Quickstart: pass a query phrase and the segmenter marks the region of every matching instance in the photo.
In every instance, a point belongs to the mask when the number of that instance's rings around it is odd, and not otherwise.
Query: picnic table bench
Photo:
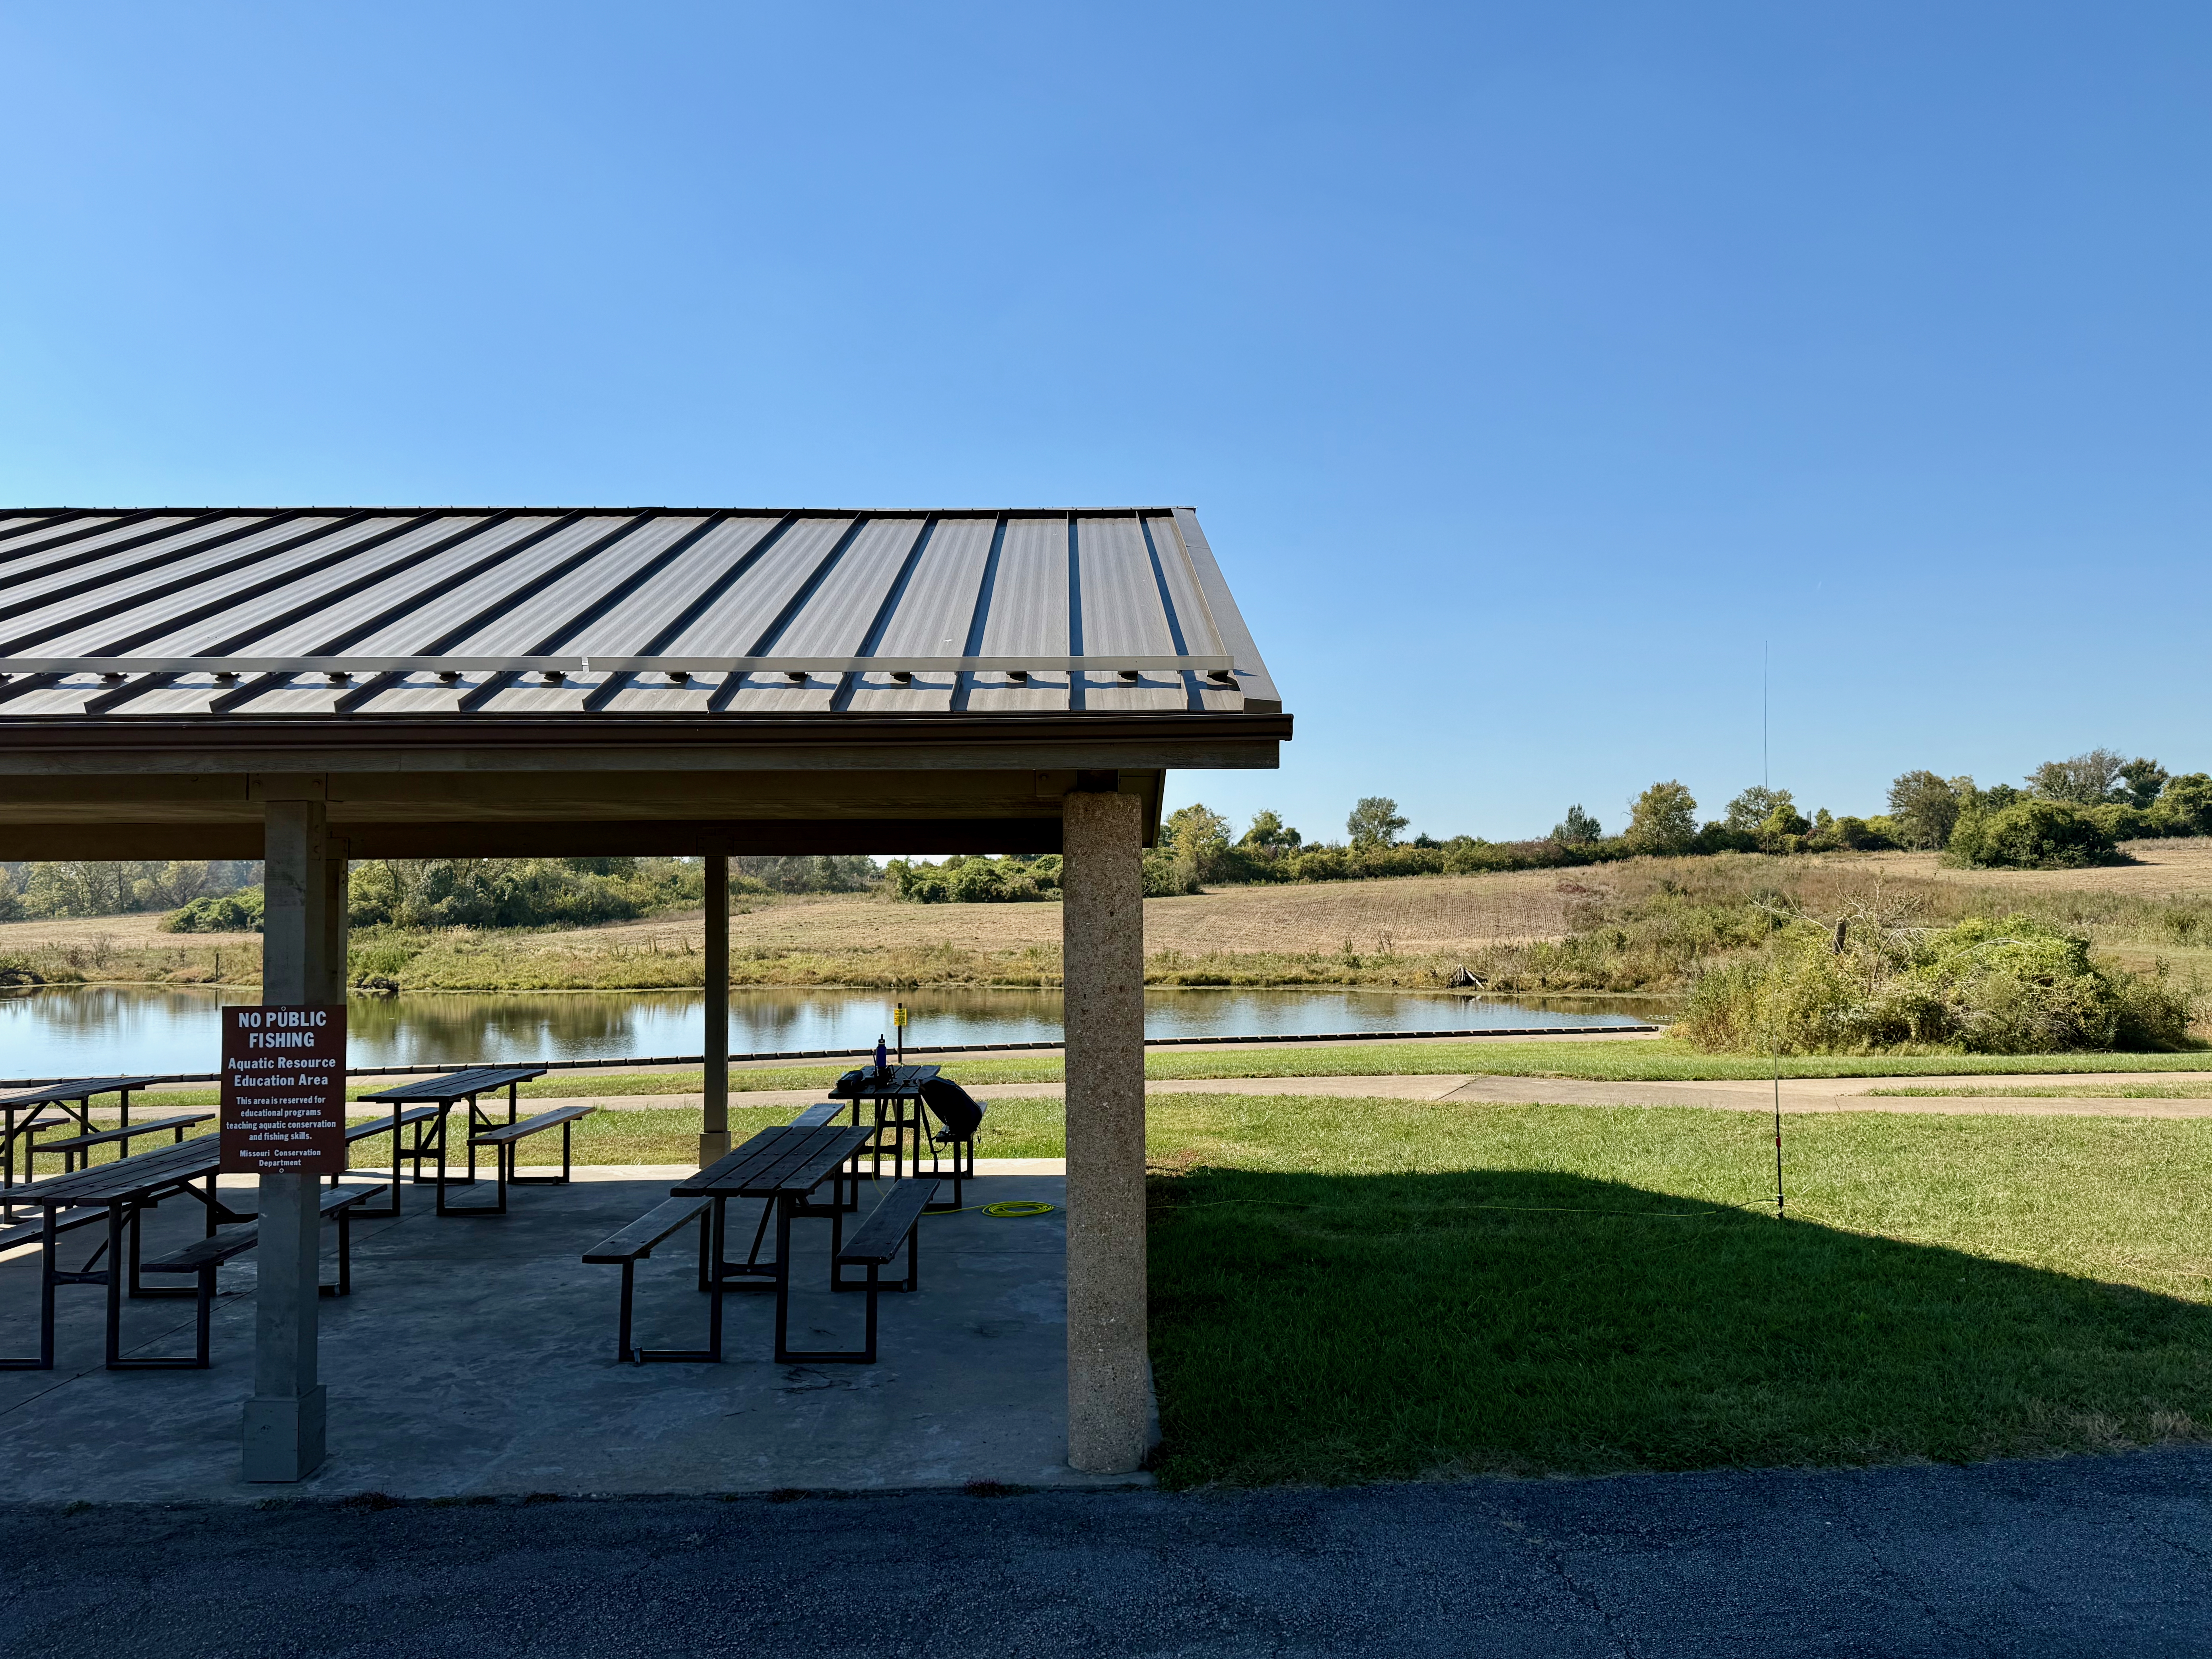
[[[214,1234],[143,1264],[144,1272],[196,1274],[196,1352],[191,1358],[179,1358],[161,1362],[166,1367],[207,1369],[210,1362],[211,1315],[219,1266],[258,1244],[258,1221]],[[320,1295],[343,1297],[350,1295],[350,1222],[359,1205],[385,1189],[380,1185],[339,1187],[325,1191],[319,1200],[319,1213],[324,1221],[335,1218],[337,1224],[337,1282],[317,1285]]]
[[[81,1166],[89,1168],[91,1149],[100,1145],[119,1143],[126,1157],[131,1139],[165,1131],[173,1131],[174,1142],[182,1143],[186,1127],[211,1120],[216,1115],[209,1111],[170,1116],[45,1142],[33,1139],[40,1123],[31,1124],[33,1138],[27,1138],[25,1145],[25,1172],[27,1178],[35,1176],[34,1158],[39,1153],[61,1153],[64,1158],[64,1173],[73,1172]],[[70,1120],[47,1120],[48,1125]]]
[[[500,1191],[495,1205],[459,1206],[448,1204],[447,1186],[476,1184],[476,1148],[483,1143],[481,1135],[500,1128],[520,1128],[518,1085],[544,1074],[544,1066],[477,1066],[416,1080],[364,1095],[362,1100],[393,1104],[392,1119],[368,1127],[371,1134],[388,1130],[393,1136],[392,1214],[398,1213],[402,1162],[411,1161],[413,1182],[423,1185],[423,1159],[434,1159],[437,1215],[504,1214],[513,1153],[499,1152]],[[468,1173],[465,1178],[448,1176],[448,1117],[454,1107],[466,1103]],[[503,1126],[480,1108],[478,1097],[502,1089],[507,1091],[507,1117]],[[569,1179],[568,1130],[563,1127],[564,1164],[562,1177],[526,1177],[519,1184],[558,1184]],[[427,1115],[405,1115],[416,1126],[412,1146],[401,1148],[403,1108],[419,1107]],[[511,1140],[558,1126],[565,1121],[549,1113]],[[567,1109],[573,1117],[585,1115],[590,1109]]]
[[[858,1164],[875,1132],[871,1126],[836,1124],[846,1106],[834,1100],[806,1108],[788,1125],[764,1130],[673,1189],[672,1198],[583,1254],[583,1261],[622,1267],[617,1358],[625,1362],[717,1362],[722,1358],[722,1294],[733,1289],[773,1289],[777,1295],[775,1347],[776,1363],[827,1361],[874,1363],[877,1357],[878,1298],[882,1292],[919,1290],[917,1222],[930,1206],[934,1180],[895,1180],[850,1240],[842,1238],[842,1217],[858,1206]],[[635,1266],[659,1245],[696,1221],[700,1227],[699,1289],[711,1295],[708,1346],[700,1349],[643,1349],[632,1341]],[[866,1298],[865,1342],[861,1349],[799,1352],[789,1347],[790,1222],[799,1216],[832,1220],[830,1290],[865,1293]],[[762,1224],[744,1262],[725,1261],[726,1204],[732,1197],[763,1200]],[[758,1260],[763,1232],[772,1218],[779,1227],[774,1261]],[[880,1272],[904,1249],[908,1269],[902,1280],[885,1284]],[[831,1202],[817,1204],[811,1196],[823,1183],[834,1186]],[[849,1176],[855,1197],[848,1206],[836,1190]],[[864,1279],[848,1278],[848,1267],[865,1267]]]
[[[106,1362],[110,1370],[169,1369],[195,1362],[180,1359],[124,1357],[121,1346],[121,1309],[125,1297],[194,1296],[190,1289],[152,1289],[140,1284],[139,1223],[143,1213],[170,1196],[189,1195],[204,1204],[209,1236],[220,1223],[240,1224],[255,1217],[224,1206],[217,1192],[218,1137],[204,1136],[42,1181],[18,1189],[17,1202],[40,1209],[40,1221],[8,1233],[15,1243],[40,1243],[40,1352],[37,1357],[0,1357],[0,1369],[51,1370],[54,1365],[56,1292],[62,1285],[95,1285],[106,1289]],[[106,1219],[106,1237],[77,1269],[60,1266],[58,1244],[62,1236]]]
[[[0,1097],[0,1220],[13,1221],[17,1204],[14,1189],[17,1187],[15,1151],[19,1137],[27,1146],[36,1129],[73,1120],[85,1133],[94,1130],[89,1101],[100,1094],[115,1093],[118,1097],[120,1124],[128,1127],[131,1094],[169,1079],[160,1076],[112,1076],[58,1080]],[[64,1115],[61,1118],[40,1115],[47,1108],[57,1108]],[[27,1155],[24,1180],[31,1178]],[[19,1124],[18,1117],[27,1112],[29,1119]]]
[[[447,1206],[442,1182],[439,1188],[440,1213],[474,1216],[502,1215],[507,1212],[507,1188],[511,1185],[568,1185],[572,1178],[572,1133],[574,1123],[599,1109],[589,1105],[557,1108],[521,1121],[471,1134],[468,1140],[470,1181],[474,1182],[476,1150],[481,1146],[491,1147],[495,1159],[496,1200],[490,1206]],[[558,1176],[520,1176],[515,1166],[516,1149],[522,1139],[557,1127],[561,1130],[562,1148],[562,1174]]]
[[[587,1264],[619,1264],[622,1269],[618,1322],[617,1359],[625,1362],[718,1362],[721,1359],[722,1327],[720,1297],[713,1294],[708,1269],[713,1257],[714,1205],[709,1198],[670,1199],[583,1254],[581,1261]],[[708,1345],[702,1350],[635,1348],[632,1339],[635,1264],[650,1256],[654,1248],[695,1220],[700,1224],[698,1289],[710,1293]]]
[[[761,1131],[739,1147],[671,1189],[676,1198],[707,1197],[714,1200],[710,1291],[717,1297],[749,1278],[769,1277],[775,1292],[775,1363],[864,1362],[873,1358],[872,1351],[794,1351],[788,1341],[791,1280],[791,1226],[795,1218],[823,1218],[831,1222],[832,1285],[836,1273],[836,1259],[844,1247],[842,1206],[812,1204],[810,1195],[868,1146],[876,1131],[867,1126],[781,1126]],[[741,1264],[723,1260],[726,1204],[731,1198],[758,1199],[769,1204],[776,1230],[775,1261],[763,1265],[755,1255]]]

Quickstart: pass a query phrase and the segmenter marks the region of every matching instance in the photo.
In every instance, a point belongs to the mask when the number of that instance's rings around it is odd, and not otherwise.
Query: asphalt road
[[[374,1656],[459,1655],[1031,1656],[1577,1655],[2204,1655],[2212,1652],[2212,1451],[2189,1449],[2095,1459],[1820,1474],[1764,1473],[1174,1496],[1143,1492],[434,1505],[0,1509],[0,1652],[9,1656]]]

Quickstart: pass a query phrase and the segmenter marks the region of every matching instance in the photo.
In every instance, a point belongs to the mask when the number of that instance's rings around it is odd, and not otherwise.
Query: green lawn
[[[1227,1050],[1156,1050],[1147,1054],[1146,1075],[1156,1080],[1250,1077],[1482,1074],[1616,1081],[1752,1079],[1771,1076],[1775,1061],[1761,1056],[1708,1055],[1668,1038],[1585,1042],[1501,1040],[1450,1043],[1393,1043]],[[1784,1057],[1781,1074],[1794,1078],[2138,1072],[2212,1073],[2212,1049],[2174,1054],[2080,1054],[2012,1056],[1951,1054]],[[701,1093],[704,1077],[698,1072],[626,1073],[581,1070],[553,1075],[521,1086],[526,1100]],[[947,1073],[967,1085],[1062,1080],[1065,1068],[1058,1055],[1011,1055],[954,1063]],[[848,1066],[817,1066],[732,1071],[732,1091],[825,1091]],[[210,1086],[142,1096],[139,1108],[148,1116],[216,1104],[218,1092]],[[375,1085],[363,1082],[349,1091],[356,1101]]]
[[[1770,1131],[1755,1119],[1691,1110],[1209,1097],[1153,1103],[1153,1337],[1165,1437],[1158,1474],[1168,1484],[1345,1481],[1485,1472],[1539,1474],[1964,1459],[2093,1450],[2202,1436],[2212,1422],[2212,1224],[2203,1124],[2142,1120],[1906,1118],[1867,1114],[1792,1119],[1786,1133],[1791,1221],[1772,1220]]]
[[[2174,1084],[2133,1083],[2112,1084],[2073,1083],[2056,1085],[1912,1087],[1877,1089],[1866,1091],[1869,1097],[1889,1097],[2201,1099],[2212,1098],[2212,1078],[2194,1082]]]

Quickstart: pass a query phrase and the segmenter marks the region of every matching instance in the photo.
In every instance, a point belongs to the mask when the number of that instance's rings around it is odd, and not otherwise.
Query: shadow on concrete
[[[2165,1296],[1923,1246],[1571,1175],[1511,1171],[1334,1176],[1206,1170],[1154,1181],[1152,1243],[1153,1338],[1165,1437],[1157,1470],[1164,1482],[1366,1480],[1489,1472],[1528,1474],[1974,1459],[2196,1438],[2212,1417],[2212,1309]]]
[[[517,1188],[502,1219],[437,1218],[428,1188],[409,1188],[405,1218],[357,1228],[351,1297],[322,1304],[322,1376],[330,1390],[330,1460],[318,1476],[285,1492],[435,1497],[897,1488],[989,1480],[1017,1485],[1085,1484],[1065,1466],[1064,1215],[1006,1221],[972,1212],[925,1218],[921,1293],[883,1298],[879,1364],[782,1366],[771,1363],[771,1297],[734,1294],[726,1300],[725,1364],[635,1365],[615,1358],[618,1268],[580,1263],[581,1251],[661,1201],[685,1170],[600,1170],[566,1188]],[[172,1501],[262,1498],[237,1479],[240,1404],[251,1388],[253,1337],[251,1253],[225,1271],[209,1371],[109,1372],[103,1366],[104,1291],[63,1288],[58,1369],[0,1373],[0,1501]],[[697,1346],[704,1338],[707,1298],[696,1290],[696,1232],[664,1244],[639,1272],[637,1341],[647,1346]],[[860,1346],[863,1298],[827,1294],[828,1226],[801,1223],[796,1255],[809,1289],[795,1301],[794,1340],[809,1346]],[[0,1340],[13,1352],[36,1351],[36,1251],[0,1261]],[[127,1343],[140,1352],[189,1351],[190,1303],[126,1303]],[[968,1187],[971,1206],[1019,1196],[1065,1203],[1057,1176],[983,1176]],[[173,1200],[149,1222],[148,1251],[198,1236],[198,1206]],[[91,1249],[90,1230],[64,1239],[65,1260]],[[732,1231],[750,1230],[751,1206],[732,1206]]]

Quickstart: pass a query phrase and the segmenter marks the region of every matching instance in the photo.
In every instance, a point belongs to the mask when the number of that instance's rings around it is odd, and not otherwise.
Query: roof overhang
[[[356,509],[11,515],[0,518],[0,858],[257,857],[267,800],[319,799],[354,857],[534,854],[1054,851],[1066,794],[1106,787],[1144,795],[1154,826],[1167,770],[1274,767],[1291,726],[1189,508],[1044,514]]]

